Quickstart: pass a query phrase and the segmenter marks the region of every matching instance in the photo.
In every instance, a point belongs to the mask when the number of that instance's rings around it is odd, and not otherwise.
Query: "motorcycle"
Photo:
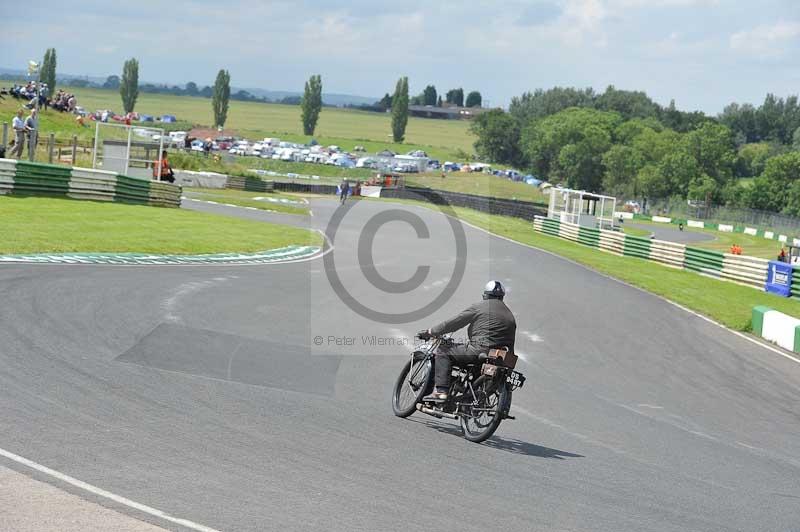
[[[411,353],[410,359],[401,370],[393,389],[392,406],[394,415],[405,418],[418,411],[439,419],[444,418],[459,420],[463,435],[468,441],[480,443],[492,436],[503,419],[515,419],[509,414],[513,391],[523,386],[526,379],[522,373],[514,370],[517,356],[506,348],[490,350],[487,356],[475,364],[469,364],[463,367],[453,365],[447,401],[440,403],[424,403],[422,399],[433,391],[433,374],[434,354],[441,345],[455,345],[454,341],[448,336],[430,338]]]

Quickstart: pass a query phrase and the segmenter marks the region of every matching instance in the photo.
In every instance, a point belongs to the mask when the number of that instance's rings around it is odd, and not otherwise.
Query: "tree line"
[[[701,113],[677,110],[673,100],[666,108],[654,102],[644,92],[619,90],[611,86],[599,95],[591,89],[557,88],[536,91],[513,98],[508,111],[492,110],[475,118],[470,127],[477,137],[475,145],[478,156],[486,160],[532,171],[538,177],[573,188],[606,193],[625,199],[654,200],[674,197],[800,215],[800,114],[796,95],[783,99],[769,94],[761,106],[731,104],[716,118]],[[754,178],[744,187],[739,178]]]

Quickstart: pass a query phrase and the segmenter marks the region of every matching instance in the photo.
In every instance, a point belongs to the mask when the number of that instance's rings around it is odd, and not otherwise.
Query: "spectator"
[[[789,262],[787,259],[786,249],[782,246],[777,258],[778,261],[785,262]]]
[[[742,249],[738,244],[734,243],[731,247],[730,252],[731,254],[738,255],[742,255]]]
[[[167,150],[163,150],[162,152],[160,161],[153,161],[153,176],[156,180],[167,181],[174,184],[174,173],[169,164],[167,156]]]
[[[209,137],[205,139],[203,146],[204,156],[208,157],[211,151],[212,147],[212,142],[210,137]]]
[[[23,152],[25,140],[25,122],[23,119],[23,111],[20,109],[17,114],[13,119],[12,125],[15,133],[15,143],[10,155],[12,156],[16,155],[18,159],[21,158]]]
[[[31,160],[35,157],[35,151],[38,144],[38,111],[34,107],[25,122],[25,128],[28,135],[28,149]]]

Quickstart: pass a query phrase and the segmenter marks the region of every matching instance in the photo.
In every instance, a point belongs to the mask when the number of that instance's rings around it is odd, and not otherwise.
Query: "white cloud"
[[[730,36],[730,47],[734,50],[766,58],[784,56],[790,48],[796,47],[800,41],[800,22],[794,21],[781,21],[772,25],[761,25],[751,29],[737,32]]]

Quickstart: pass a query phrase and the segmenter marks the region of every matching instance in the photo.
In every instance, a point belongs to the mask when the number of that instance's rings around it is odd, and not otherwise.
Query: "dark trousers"
[[[465,345],[440,346],[435,354],[434,367],[435,386],[438,388],[448,388],[449,386],[453,363],[462,366],[479,362],[480,356],[485,351],[473,346]]]

